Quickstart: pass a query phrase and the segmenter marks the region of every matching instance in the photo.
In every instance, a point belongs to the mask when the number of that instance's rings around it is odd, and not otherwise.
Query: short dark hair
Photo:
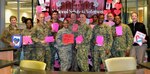
[[[77,15],[77,13],[75,12],[70,13],[73,14]]]
[[[118,16],[119,16],[120,20],[121,18],[121,16],[117,15],[114,17],[114,18]]]
[[[64,24],[64,21],[67,21],[67,23],[69,23],[69,19],[68,21],[67,19],[66,17],[63,21]]]
[[[26,25],[27,23],[27,21],[30,20],[33,28],[33,20],[30,18],[26,18],[25,23]]]
[[[86,19],[87,17],[88,16],[84,13],[80,13],[80,15],[85,15]]]
[[[101,15],[104,16],[104,14],[99,14],[98,17],[99,19]]]
[[[94,14],[94,16],[93,14],[91,18],[94,18],[95,15],[98,19],[98,15],[96,14]]]
[[[11,19],[15,18],[17,21],[17,17],[15,16],[10,16],[10,22],[11,20]]]
[[[53,13],[51,14],[55,13],[59,14],[60,13],[56,10],[55,10],[51,12]]]

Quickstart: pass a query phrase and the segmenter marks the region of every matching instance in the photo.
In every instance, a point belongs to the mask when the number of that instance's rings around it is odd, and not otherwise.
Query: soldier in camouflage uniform
[[[2,34],[1,41],[4,43],[6,48],[10,48],[14,46],[14,43],[13,45],[12,41],[11,37],[14,35],[20,35],[21,31],[22,30],[18,29],[17,22],[17,17],[15,16],[11,16],[10,19],[10,25],[6,28]],[[14,52],[14,60],[20,60],[20,52],[19,51],[21,50],[16,50],[18,51]]]
[[[58,47],[59,57],[60,57],[61,71],[68,71],[71,66],[72,58],[72,44],[63,44],[62,41],[62,35],[65,34],[71,34],[71,32],[69,28],[69,24],[68,20],[64,20],[63,25],[64,27],[60,30],[58,32],[56,38],[56,43]]]
[[[77,33],[79,32],[73,31],[73,27],[76,23],[79,27],[80,21],[77,20],[77,15],[74,11],[73,14],[72,12],[70,16],[71,20],[69,21],[70,23],[69,28],[71,32],[72,30],[72,34],[73,32],[75,39],[77,37]],[[76,48],[75,50],[76,42],[74,42],[74,44],[72,46],[72,60],[71,71],[78,71],[77,60],[76,56],[77,52]],[[77,28],[77,30],[78,30],[78,29]]]
[[[9,47],[13,47],[14,45],[12,42],[11,36],[12,37],[14,35],[19,35],[21,32],[21,30],[19,30],[17,24],[17,20],[16,16],[11,16],[10,19],[10,24],[3,32],[1,38],[2,42],[6,45],[4,46],[8,48]]]
[[[92,31],[90,27],[86,24],[86,15],[84,14],[80,14],[80,18],[81,24],[79,25],[78,32],[78,36],[82,35],[83,39],[83,42],[80,44],[76,44],[77,54],[77,61],[78,65],[82,72],[83,71],[89,71],[88,58],[88,53],[90,49],[90,40],[92,35]]]
[[[100,71],[100,65],[102,60],[103,66],[105,64],[104,61],[108,58],[110,57],[110,52],[109,54],[112,45],[113,39],[112,38],[112,34],[111,27],[110,27],[107,25],[103,23],[104,19],[104,15],[102,13],[99,18],[99,24],[95,26],[93,30],[91,44],[92,44],[91,47],[92,51],[92,55],[94,59],[94,69],[96,72]],[[104,42],[103,40],[103,45],[99,46],[99,44],[98,46],[96,40],[97,36],[103,36]]]
[[[33,44],[31,45],[23,45],[23,48],[24,52],[23,50],[24,54],[24,59],[31,60],[35,60],[35,54],[33,54],[34,50],[33,46],[34,48]],[[31,36],[32,31],[33,23],[31,18],[27,18],[25,21],[26,27],[27,28],[23,30],[21,34],[24,36]]]
[[[74,32],[73,29],[72,31],[73,27],[74,24],[78,24],[79,27],[80,21],[78,21],[76,17],[77,15],[74,11],[72,14],[71,12],[70,19],[72,19],[68,22],[70,23],[69,28],[75,36],[76,37],[77,36],[77,32]]]
[[[59,20],[58,17],[59,14],[58,11],[54,10],[53,12],[52,10],[52,18],[48,23],[50,30],[53,30],[52,29],[51,25],[54,23],[58,23],[59,25],[59,30],[63,27],[62,23],[63,22]],[[57,48],[54,46],[58,46],[54,43],[56,42],[53,42],[49,44],[50,46],[52,59],[51,57],[51,64],[53,67],[55,60],[55,53],[57,52]],[[54,32],[50,31],[53,33],[50,35],[54,36],[55,39],[57,32]]]
[[[43,13],[40,13],[39,16],[39,22],[33,27],[32,31],[31,36],[33,40],[35,45],[35,50],[34,48],[35,52],[36,53],[32,53],[36,55],[36,60],[46,62],[47,66],[46,68],[47,70],[51,70],[51,51],[49,45],[49,44],[44,41],[45,37],[49,35],[51,33],[47,24],[44,23],[44,17],[45,17]]]
[[[114,40],[113,43],[112,47],[111,52],[114,58],[115,57],[122,57],[129,56],[129,52],[132,46],[133,42],[133,38],[132,33],[129,27],[127,27],[129,26],[121,23],[121,19],[120,16],[115,16],[115,24],[116,25],[112,26],[113,40]],[[124,33],[120,36],[117,36],[116,33],[116,27],[118,26],[122,26],[122,33]]]

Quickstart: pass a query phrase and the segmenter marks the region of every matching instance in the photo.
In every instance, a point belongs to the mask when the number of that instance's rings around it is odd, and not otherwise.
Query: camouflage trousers
[[[60,66],[61,71],[68,71],[71,66],[72,58],[72,52],[71,48],[67,48],[65,49],[64,47],[63,49],[59,49],[58,52],[59,52],[60,64],[61,68]]]
[[[106,54],[105,50],[102,50],[94,49],[92,53],[93,59],[93,61],[94,65],[93,63],[94,71],[99,72],[100,72],[100,67],[101,61],[104,66],[105,69],[105,60],[110,57],[110,54]]]
[[[52,69],[51,62],[51,51],[49,46],[48,45],[44,45],[40,44],[41,45],[37,44],[35,47],[35,52],[34,53],[36,57],[34,58],[38,61],[42,61],[46,63],[46,68],[47,70],[51,70]]]
[[[88,52],[89,48],[84,47],[81,47],[77,48],[77,61],[78,65],[81,70],[81,71],[85,72],[89,71],[88,58]]]
[[[55,46],[54,48],[54,43],[50,43],[49,45],[51,52],[51,64],[50,64],[52,69],[54,69],[55,56],[56,52],[57,52],[57,48]]]
[[[77,57],[76,59],[77,55],[76,57],[77,53],[77,49],[75,48],[75,44],[73,44],[72,47],[72,58],[71,67],[71,71],[79,71],[78,68],[77,61]]]
[[[35,54],[32,53],[35,52],[34,47],[34,45],[25,45],[27,46],[23,46],[24,58],[26,60],[35,60]]]
[[[126,55],[125,50],[116,50],[112,49],[111,51],[112,57],[125,57]]]

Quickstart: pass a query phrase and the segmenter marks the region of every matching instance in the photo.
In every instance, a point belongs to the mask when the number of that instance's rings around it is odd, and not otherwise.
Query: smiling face
[[[39,21],[42,23],[44,23],[45,16],[42,12],[39,16]]]
[[[27,29],[31,29],[32,27],[32,21],[31,20],[27,20],[27,21],[26,25]]]
[[[59,13],[56,12],[52,13],[52,18],[55,20],[59,19],[58,18],[58,14]]]
[[[14,26],[16,26],[17,22],[17,18],[15,16],[11,16],[10,19],[10,24]]]
[[[98,16],[96,15],[93,16],[93,21],[97,21],[98,20]]]
[[[99,18],[99,25],[103,24],[104,19],[104,15],[100,15]]]
[[[117,26],[121,24],[121,20],[120,16],[115,16],[114,20],[115,22],[116,27]]]
[[[80,20],[82,23],[86,22],[86,15],[84,14],[80,14]]]
[[[63,26],[64,28],[68,28],[69,27],[69,23],[68,20],[64,20],[63,22]]]
[[[70,17],[72,21],[76,21],[76,14],[74,13],[72,13]]]
[[[107,14],[107,20],[112,21],[114,20],[114,15],[112,13],[108,13],[110,14]]]
[[[132,13],[131,16],[132,22],[137,22],[138,18],[138,17],[137,13]]]

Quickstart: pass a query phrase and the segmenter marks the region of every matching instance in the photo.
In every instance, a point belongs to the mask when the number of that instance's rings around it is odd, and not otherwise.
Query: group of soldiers
[[[87,19],[86,14],[80,13],[79,15],[80,19],[78,21],[77,19],[77,15],[75,12],[71,13],[70,18],[70,20],[66,19],[65,18],[63,22],[58,19],[59,14],[58,11],[53,10],[51,17],[52,16],[51,20],[45,21],[45,17],[44,13],[39,13],[37,16],[37,23],[33,26],[32,20],[28,18],[25,22],[26,26],[26,29],[22,30],[18,29],[16,23],[17,19],[15,16],[11,16],[10,19],[10,24],[4,31],[2,35],[1,39],[5,44],[8,48],[14,46],[14,45],[11,40],[11,36],[15,35],[16,34],[20,34],[24,36],[31,36],[33,43],[32,45],[25,45],[21,47],[24,49],[24,59],[36,60],[45,62],[47,65],[46,69],[49,70],[54,70],[55,58],[56,53],[58,54],[60,62],[60,70],[63,71],[69,71],[70,68],[73,71],[89,71],[88,54],[89,56],[89,53],[92,58],[92,62],[93,70],[97,72],[98,71],[100,71],[100,64],[106,65],[105,64],[105,60],[109,58],[116,57],[125,57],[132,56],[136,58],[137,58],[138,62],[139,63],[143,62],[143,58],[146,48],[147,50],[148,37],[145,38],[147,39],[143,39],[143,45],[141,46],[138,45],[133,42],[133,38],[135,34],[136,30],[137,30],[147,35],[146,32],[144,24],[137,22],[137,13],[132,13],[131,16],[133,19],[133,23],[139,23],[141,27],[137,27],[132,29],[132,23],[128,25],[122,23],[121,21],[121,17],[119,16],[115,16],[111,13],[107,13],[107,20],[105,20],[104,14],[94,15],[92,16],[93,22],[87,23]],[[63,43],[62,38],[63,34],[73,34],[74,36],[74,43],[66,44]],[[53,42],[48,43],[43,39],[48,36],[54,36],[55,41]],[[59,28],[58,32],[52,30],[52,26],[50,26],[54,23],[58,23],[59,24]],[[119,26],[123,27],[122,28],[122,34],[117,36],[116,31],[116,27],[118,27]],[[76,43],[76,37],[80,36],[84,40],[82,40],[81,43]],[[97,40],[99,35],[102,39],[102,44],[99,44]],[[78,25],[77,30],[78,31],[74,31],[73,28],[76,24]],[[136,56],[140,53],[136,53],[139,49],[141,56],[137,57]],[[140,51],[142,48],[142,52]],[[138,48],[141,47],[141,49]],[[90,27],[93,26],[95,27]]]

